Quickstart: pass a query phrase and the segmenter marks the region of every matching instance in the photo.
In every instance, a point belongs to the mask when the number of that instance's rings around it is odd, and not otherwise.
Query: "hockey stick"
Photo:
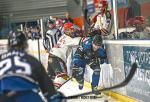
[[[38,53],[39,61],[41,61],[40,54],[40,45],[39,38],[37,39],[38,45]]]
[[[70,77],[69,79],[65,81],[62,85],[57,88],[58,89],[59,89],[65,84],[73,78],[74,77]]]
[[[95,92],[99,92],[100,93],[102,91],[106,91],[118,88],[122,87],[126,85],[130,82],[133,77],[135,73],[137,68],[137,64],[135,63],[133,63],[130,71],[128,75],[124,81],[119,84],[115,85],[116,86],[109,87],[95,91]],[[61,97],[67,99],[71,99],[79,97],[85,95],[93,94],[93,92],[91,91],[89,92],[83,93],[76,95],[65,97]]]

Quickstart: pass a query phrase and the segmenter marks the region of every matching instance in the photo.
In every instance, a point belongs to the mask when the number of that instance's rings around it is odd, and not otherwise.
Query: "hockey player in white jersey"
[[[64,63],[67,63],[67,59],[69,55],[72,50],[72,47],[78,46],[81,38],[79,37],[75,37],[74,39],[73,35],[74,37],[74,27],[72,23],[65,23],[64,26],[64,30],[65,34],[62,35],[58,41],[56,46],[54,47],[50,50],[50,54],[57,56],[57,57],[62,59]],[[52,65],[51,63],[50,65]]]
[[[71,63],[71,56],[73,53],[75,49],[74,47],[79,45],[80,39],[82,38],[78,37],[74,37],[74,27],[72,23],[65,23],[64,26],[64,30],[65,34],[62,35],[58,41],[56,46],[51,49],[50,52],[49,57],[48,70],[47,68],[48,72],[48,73],[51,78],[54,78],[54,84],[57,85],[56,87],[61,84],[63,84],[61,83],[66,81],[63,81],[63,78],[67,76],[71,73],[70,67]],[[58,78],[60,79],[62,80],[58,80]],[[57,82],[55,81],[56,79],[57,81]]]

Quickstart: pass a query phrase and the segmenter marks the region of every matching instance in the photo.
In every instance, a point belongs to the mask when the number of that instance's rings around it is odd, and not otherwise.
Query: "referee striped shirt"
[[[45,38],[46,36],[44,43],[44,45],[49,52],[50,50],[50,49],[54,47],[57,43],[57,42],[61,36],[62,35],[60,31],[61,30],[59,30],[55,28],[55,29],[48,30],[46,33],[46,34]]]

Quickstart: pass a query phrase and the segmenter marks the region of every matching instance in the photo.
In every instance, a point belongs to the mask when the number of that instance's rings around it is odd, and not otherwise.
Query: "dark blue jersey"
[[[88,59],[99,58],[103,59],[106,58],[106,53],[104,49],[102,47],[97,50],[98,51],[93,51],[92,45],[93,41],[93,37],[89,37],[85,39],[82,44],[77,50],[75,54],[75,56],[78,55],[76,56],[80,56],[81,59]]]
[[[93,49],[93,37],[89,37],[85,39],[84,38],[83,43],[79,47],[75,53],[73,57],[73,77],[75,77],[75,78],[79,84],[79,85],[79,89],[81,89],[84,87],[80,87],[80,85],[83,85],[84,81],[84,76],[86,65],[89,65],[92,70],[93,68],[92,80],[92,84],[91,82],[92,87],[94,87],[98,86],[100,74],[100,61],[102,64],[102,60],[106,58],[106,54],[105,49],[102,48],[104,47],[101,47],[95,51]]]
[[[1,55],[0,56],[0,75],[1,77],[9,75],[14,75],[25,76],[30,78],[36,82],[37,82],[41,90],[45,95],[46,93],[48,98],[49,97],[55,94],[56,92],[53,86],[53,84],[51,80],[49,78],[42,64],[35,58],[22,51],[14,49],[9,50],[8,52]]]

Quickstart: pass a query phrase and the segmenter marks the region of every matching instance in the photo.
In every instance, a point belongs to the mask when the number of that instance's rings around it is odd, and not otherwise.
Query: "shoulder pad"
[[[91,49],[92,41],[93,41],[92,37],[89,37],[85,42],[84,40],[82,47],[83,45],[84,50]]]

